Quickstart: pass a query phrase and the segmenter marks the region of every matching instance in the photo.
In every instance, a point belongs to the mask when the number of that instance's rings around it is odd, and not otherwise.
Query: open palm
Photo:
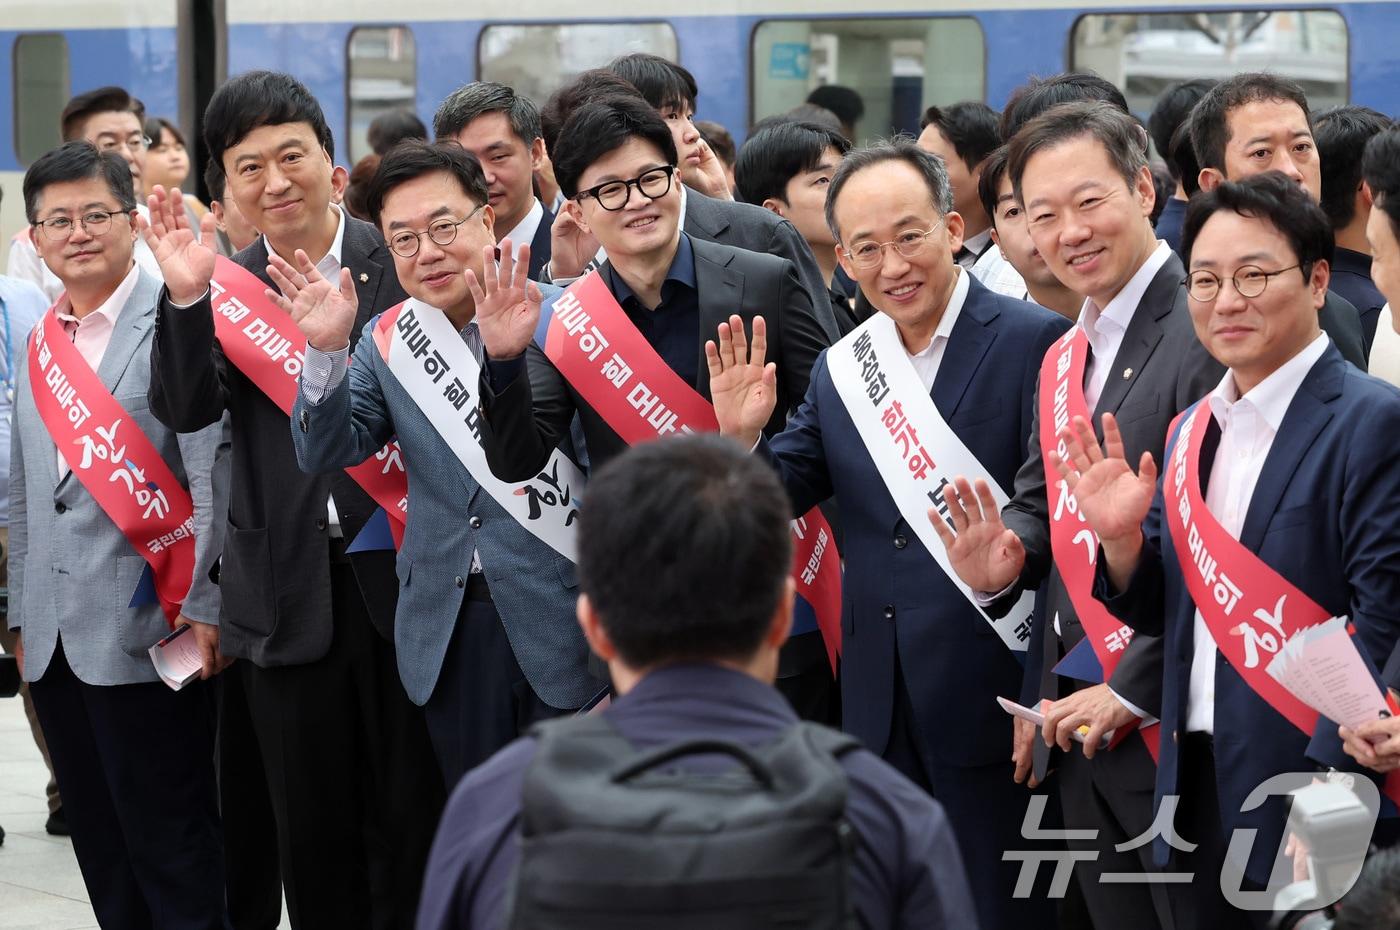
[[[948,519],[936,508],[929,509],[928,517],[947,550],[950,564],[961,580],[975,591],[993,593],[1001,591],[1019,578],[1025,563],[1025,550],[1020,538],[1004,524],[990,487],[985,479],[977,479],[975,487],[960,474],[944,491]]]
[[[718,346],[714,340],[706,342],[706,356],[710,378],[710,394],[721,432],[749,445],[755,443],[776,406],[776,365],[765,361],[767,348],[766,323],[761,316],[754,318],[752,348],[745,333],[742,318],[732,314],[729,321],[718,326]]]
[[[207,290],[214,271],[217,254],[216,225],[212,212],[204,214],[198,230],[191,229],[184,207],[183,197],[178,189],[167,191],[157,184],[148,200],[150,221],[138,216],[138,227],[158,264],[172,300],[182,305],[197,301]]]
[[[465,271],[465,279],[475,304],[475,317],[487,354],[494,359],[515,358],[523,353],[532,340],[539,323],[543,296],[537,285],[527,279],[530,251],[528,245],[521,247],[518,259],[514,258],[512,241],[508,238],[501,241],[499,263],[495,257],[497,248],[489,246],[483,249],[483,270],[480,281],[472,268]]]
[[[1102,451],[1088,421],[1080,416],[1059,432],[1066,449],[1064,458],[1052,453],[1052,462],[1077,500],[1080,512],[1091,529],[1104,541],[1118,540],[1138,534],[1150,508],[1156,487],[1157,469],[1150,453],[1144,452],[1136,473],[1126,460],[1121,435],[1111,414],[1104,414],[1104,441]]]
[[[358,310],[358,300],[349,268],[342,268],[336,282],[326,279],[316,268],[304,251],[298,249],[294,255],[298,268],[294,267],[276,254],[270,256],[268,272],[281,293],[268,289],[267,294],[279,307],[290,316],[305,336],[309,345],[321,351],[338,351],[348,346]]]

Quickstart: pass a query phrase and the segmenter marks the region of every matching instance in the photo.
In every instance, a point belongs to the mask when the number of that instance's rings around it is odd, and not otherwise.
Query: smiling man
[[[222,754],[224,785],[264,778],[276,817],[283,884],[293,926],[411,923],[421,869],[444,794],[421,711],[408,700],[397,673],[392,638],[396,588],[393,551],[347,551],[377,508],[373,500],[350,475],[307,476],[298,467],[288,414],[261,386],[290,376],[298,346],[269,335],[284,312],[267,298],[269,261],[275,257],[300,269],[304,260],[357,294],[357,325],[405,299],[389,252],[376,228],[349,216],[333,203],[332,137],[319,105],[305,87],[286,74],[255,70],[228,81],[212,97],[204,119],[205,143],[227,177],[225,194],[262,235],[216,273],[215,219],[207,214],[197,238],[173,192],[156,191],[150,239],[165,277],[152,353],[151,408],[162,421],[181,432],[197,429],[229,412],[232,428],[232,486],[220,580],[225,599],[224,652],[244,660],[236,665],[257,745],[230,747]],[[261,319],[217,332],[210,283],[232,294]],[[260,333],[249,354],[239,337]],[[263,764],[248,764],[248,755],[260,749]],[[258,853],[230,849],[230,859]]]

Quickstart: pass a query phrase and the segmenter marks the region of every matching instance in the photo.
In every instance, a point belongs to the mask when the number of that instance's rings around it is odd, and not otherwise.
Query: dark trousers
[[[1014,782],[1008,739],[1008,761],[979,766],[954,766],[935,758],[917,728],[902,675],[897,670],[895,706],[890,738],[882,757],[940,802],[953,828],[963,860],[982,930],[1043,930],[1055,927],[1056,904],[1044,895],[1049,879],[1041,880],[1030,897],[1016,898],[1013,894],[1021,868],[1020,861],[1003,861],[1005,851],[1035,849],[1042,845],[1022,838],[1021,829],[1032,792]]]
[[[518,664],[482,575],[472,574],[435,687],[423,710],[429,735],[449,793],[465,773],[528,730],[534,722],[570,712],[548,706],[536,695]]]
[[[263,758],[255,734],[244,689],[242,670],[232,669],[214,680],[218,698],[218,734],[216,757],[219,785],[219,798],[223,827],[228,915],[233,930],[276,930],[281,920],[282,887],[275,814],[264,773]]]
[[[264,669],[246,661],[237,663],[277,825],[279,856],[290,921],[297,930],[316,928],[412,928],[426,858],[446,795],[433,759],[421,711],[408,700],[398,677],[392,646],[373,630],[352,569],[347,563],[332,564],[333,635],[328,655],[310,664]]]
[[[59,781],[75,853],[99,925],[116,930],[215,930],[224,926],[223,864],[212,753],[212,717],[207,684],[196,680],[177,693],[160,682],[110,686],[90,686],[73,675],[60,640],[44,676],[31,683],[31,691]]]
[[[1064,824],[1068,830],[1097,830],[1093,839],[1071,839],[1066,842],[1071,849],[1098,853],[1093,861],[1076,861],[1074,871],[1095,927],[1171,928],[1173,924],[1168,888],[1160,883],[1102,881],[1104,873],[1143,875],[1161,873],[1152,863],[1152,844],[1146,841],[1134,849],[1119,851],[1114,847],[1143,836],[1153,824],[1156,767],[1140,736],[1130,735],[1110,751],[1099,751],[1093,759],[1085,759],[1080,744],[1072,743],[1069,752],[1057,752],[1059,788]]]
[[[779,660],[779,673],[774,685],[787,699],[801,719],[839,728],[841,719],[841,699],[839,685],[832,672],[821,633],[814,631],[793,636],[782,647]]]

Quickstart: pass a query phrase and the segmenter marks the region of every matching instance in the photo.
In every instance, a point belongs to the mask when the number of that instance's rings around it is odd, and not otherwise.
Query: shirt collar
[[[1086,299],[1079,318],[1078,324],[1088,335],[1105,328],[1110,330],[1125,331],[1148,286],[1173,253],[1165,241],[1158,240],[1156,247],[1130,279],[1109,302],[1106,307],[1099,309],[1092,299]]]
[[[1343,271],[1355,273],[1369,278],[1371,275],[1372,257],[1364,253],[1338,246],[1334,250],[1334,256],[1331,264],[1332,272]]]
[[[682,232],[679,238],[679,246],[663,282],[676,282],[684,285],[695,291],[697,287],[693,250],[688,236]],[[624,304],[627,299],[636,296],[614,266],[610,269],[614,295],[619,304]]]
[[[991,241],[991,227],[975,235],[964,238],[963,243],[963,247],[976,255],[980,258],[985,252]]]
[[[101,305],[81,320],[71,313],[71,304],[66,294],[55,309],[55,313],[61,321],[80,324],[98,317],[108,325],[114,325],[118,317],[133,293],[140,275],[140,266],[133,262],[133,266],[118,286]]]
[[[945,341],[950,338],[952,330],[963,307],[970,288],[969,275],[965,269],[955,266],[956,276],[955,286],[949,298],[939,323],[928,345],[917,353],[911,353],[911,357],[922,358],[930,355],[941,339]]]
[[[313,263],[318,267],[329,258],[333,258],[337,266],[342,266],[343,241],[346,224],[345,219],[345,214],[341,206],[332,202],[329,206],[336,212],[337,220],[337,229],[329,251]],[[262,238],[265,250],[269,256],[276,254],[265,234]]]
[[[1230,410],[1241,401],[1247,401],[1276,434],[1301,383],[1328,348],[1329,338],[1323,333],[1310,343],[1243,396],[1239,395],[1232,371],[1227,371],[1221,381],[1208,397],[1212,412],[1223,430]]]
[[[532,244],[544,216],[544,209],[540,200],[536,197],[531,208],[518,224],[503,238],[509,237],[517,250],[523,244]]]
[[[686,218],[687,194],[687,189],[684,183],[680,180],[679,173],[679,168],[676,168],[671,182],[679,187],[679,197],[680,201],[679,210],[679,228],[684,234]]]

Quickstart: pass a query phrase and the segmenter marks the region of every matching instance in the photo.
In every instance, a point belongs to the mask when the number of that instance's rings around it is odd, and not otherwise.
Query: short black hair
[[[1314,263],[1320,260],[1331,262],[1334,250],[1334,234],[1325,214],[1307,191],[1278,171],[1269,171],[1234,182],[1223,182],[1211,191],[1202,191],[1191,199],[1183,223],[1180,255],[1189,270],[1195,240],[1210,217],[1216,213],[1227,210],[1247,217],[1266,220],[1287,238],[1299,262],[1304,280],[1310,277]]]
[[[698,84],[690,71],[683,67],[662,57],[647,53],[632,53],[615,59],[607,65],[606,69],[631,84],[654,109],[661,110],[684,105],[694,111],[698,96]]]
[[[979,201],[994,227],[996,225],[997,207],[999,200],[999,189],[1008,169],[1008,146],[1002,145],[989,154],[983,163],[977,186]]]
[[[571,115],[560,133],[560,150],[554,161],[555,179],[566,198],[575,198],[582,174],[596,161],[621,147],[634,138],[649,142],[659,150],[666,164],[676,165],[678,155],[670,129],[654,108],[640,97],[631,95],[615,95],[583,105]]]
[[[1368,140],[1393,126],[1390,118],[1372,108],[1356,105],[1332,107],[1315,114],[1313,122],[1321,176],[1321,206],[1335,228],[1343,228],[1355,218],[1355,196],[1362,179],[1362,159]]]
[[[1193,147],[1199,166],[1224,172],[1226,147],[1230,139],[1228,116],[1231,111],[1250,103],[1261,101],[1292,101],[1302,110],[1311,131],[1312,119],[1306,95],[1301,86],[1288,78],[1266,72],[1244,72],[1220,81],[1193,107],[1188,122]]]
[[[1217,82],[1213,79],[1199,78],[1177,82],[1168,86],[1158,97],[1148,118],[1148,130],[1158,155],[1165,163],[1174,180],[1182,180],[1177,163],[1171,158],[1172,140],[1179,127],[1186,123],[1192,109]]]
[[[120,210],[128,213],[136,209],[136,200],[130,168],[126,161],[114,152],[103,152],[86,140],[75,140],[66,143],[44,154],[34,161],[25,173],[22,189],[27,220],[32,225],[38,221],[38,199],[49,185],[102,178]]]
[[[64,108],[60,117],[61,138],[66,142],[79,139],[84,125],[90,117],[100,113],[117,112],[133,112],[144,125],[144,109],[125,89],[115,86],[106,86],[72,97]]]
[[[1056,106],[1070,102],[1100,101],[1110,104],[1124,113],[1131,113],[1126,98],[1119,88],[1093,71],[1060,73],[1049,78],[1034,77],[1013,92],[1001,114],[1000,135],[1009,144],[1020,128],[1035,117]]]
[[[839,132],[815,123],[797,122],[782,122],[770,126],[752,134],[740,150],[735,165],[735,177],[741,200],[761,206],[766,199],[773,198],[786,202],[786,185],[797,175],[814,170],[828,149],[834,148],[842,157],[851,149],[851,143]]]
[[[635,446],[601,468],[591,480],[579,517],[579,583],[623,661],[638,670],[683,661],[743,660],[756,654],[783,599],[792,559],[790,535],[791,503],[773,470],[729,439],[714,434],[668,438]]]
[[[1191,141],[1189,120],[1182,123],[1173,134],[1169,147],[1167,159],[1175,170],[1175,174],[1189,200],[1200,188],[1199,183],[1200,165],[1196,158],[1194,146]]]
[[[1400,237],[1400,128],[1391,128],[1375,136],[1366,144],[1362,167],[1363,176],[1373,195],[1375,207],[1382,210],[1391,223],[1393,232]]]
[[[1022,201],[1022,180],[1029,161],[1038,152],[1081,137],[1089,137],[1102,145],[1111,163],[1130,190],[1134,187],[1141,170],[1148,165],[1146,133],[1140,124],[1126,111],[1104,101],[1083,100],[1059,105],[1041,113],[1025,124],[1008,143],[1008,168],[1017,200]]]
[[[583,71],[572,80],[559,88],[549,97],[540,112],[542,132],[547,151],[552,159],[556,151],[559,134],[570,116],[580,107],[589,102],[608,96],[632,94],[641,95],[630,82],[605,68],[596,68]]]
[[[1356,882],[1337,906],[1335,920],[1332,924],[1332,930],[1371,930],[1400,926],[1400,849],[1391,847],[1369,855]]]
[[[368,183],[365,195],[365,209],[369,218],[376,226],[380,225],[383,205],[390,192],[400,185],[434,172],[444,172],[455,178],[466,195],[477,205],[486,203],[488,198],[488,186],[478,159],[454,141],[442,140],[432,143],[411,139],[400,142],[382,158],[375,173]]]
[[[820,85],[809,93],[805,102],[819,106],[830,111],[846,126],[854,127],[865,112],[865,106],[861,95],[855,90],[849,87],[834,84]]]
[[[953,147],[970,172],[974,171],[1002,142],[999,129],[999,114],[984,103],[971,101],[952,104],[947,107],[930,106],[924,113],[920,123],[920,130],[926,129],[930,125],[935,125]]]
[[[905,134],[854,149],[847,153],[828,186],[824,216],[831,233],[839,243],[843,240],[835,218],[836,207],[840,194],[852,176],[865,169],[886,162],[900,162],[908,165],[918,172],[924,181],[935,209],[940,216],[946,216],[953,208],[953,194],[946,167],[941,158],[920,148],[912,137]]]
[[[210,157],[206,163],[203,174],[203,179],[207,195],[211,201],[223,201],[225,197],[227,180],[226,176],[219,161]]]
[[[434,116],[434,137],[439,140],[455,138],[469,123],[484,115],[498,112],[506,115],[514,133],[527,147],[542,136],[539,110],[530,99],[515,92],[513,88],[497,82],[478,81],[461,86],[450,94],[439,107]]]
[[[287,73],[256,70],[237,75],[219,87],[210,100],[203,118],[203,135],[210,157],[222,164],[225,153],[259,127],[307,123],[329,158],[334,160],[334,139],[319,102],[304,85]]]
[[[411,139],[427,141],[427,128],[414,112],[406,108],[395,108],[374,118],[369,125],[367,132],[367,140],[373,152],[382,156],[400,142]]]
[[[163,131],[169,131],[182,148],[187,147],[184,135],[178,127],[171,121],[163,117],[148,117],[144,123],[143,131],[153,147],[161,143],[161,136]]]
[[[734,140],[728,129],[718,122],[707,120],[696,120],[694,124],[701,137],[719,160],[728,167],[733,168],[736,162],[737,154]]]
[[[371,181],[377,172],[383,157],[376,152],[371,152],[360,159],[350,171],[347,185],[344,192],[341,204],[350,215],[358,219],[370,222],[375,222],[368,209],[368,189]]]

